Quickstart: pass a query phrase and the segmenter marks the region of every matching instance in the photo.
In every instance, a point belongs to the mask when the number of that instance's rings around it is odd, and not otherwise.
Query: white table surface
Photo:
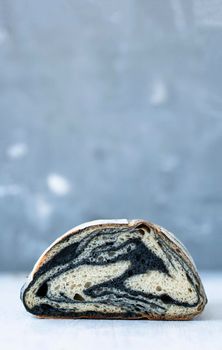
[[[24,281],[25,275],[16,275],[4,274],[0,275],[0,350],[14,349],[18,350],[22,349],[55,350],[71,349],[69,350],[100,349],[108,350],[153,349],[190,350],[194,349],[209,350],[222,350],[222,273],[205,273],[201,274],[208,298],[208,304],[203,314],[192,321],[150,321],[94,320],[54,320],[38,319],[27,313],[19,299],[20,288]]]

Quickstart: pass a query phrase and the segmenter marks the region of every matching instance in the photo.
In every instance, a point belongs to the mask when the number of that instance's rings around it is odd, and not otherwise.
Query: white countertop
[[[19,298],[20,289],[25,279],[25,275],[16,275],[4,274],[0,275],[0,349],[5,350],[10,349],[45,350],[61,350],[68,349],[72,350],[99,349],[129,350],[133,349],[138,350],[144,349],[149,350],[153,349],[190,350],[196,349],[207,350],[222,350],[222,273],[205,273],[201,274],[208,298],[208,303],[203,314],[192,321],[146,321],[98,320],[54,320],[38,319],[27,313],[24,308]]]

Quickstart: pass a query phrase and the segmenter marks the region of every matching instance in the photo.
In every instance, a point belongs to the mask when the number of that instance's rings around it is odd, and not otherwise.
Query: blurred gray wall
[[[222,268],[222,80],[222,0],[174,0],[168,1],[148,0],[104,0],[56,0],[20,1],[0,0],[0,246],[0,270],[30,270],[41,252],[59,235],[76,224],[99,218],[145,218],[160,224],[172,231],[182,240],[191,252],[199,268]]]

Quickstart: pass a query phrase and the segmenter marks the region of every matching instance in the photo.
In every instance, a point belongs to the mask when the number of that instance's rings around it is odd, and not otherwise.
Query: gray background
[[[182,240],[191,252],[200,269],[221,269],[222,223],[222,165],[221,161],[222,141],[222,0],[216,0],[161,0],[64,1],[55,0],[21,1],[1,0],[0,5],[0,248],[0,270],[30,270],[38,255],[59,235],[76,224],[99,218],[145,218],[160,224],[172,231]]]

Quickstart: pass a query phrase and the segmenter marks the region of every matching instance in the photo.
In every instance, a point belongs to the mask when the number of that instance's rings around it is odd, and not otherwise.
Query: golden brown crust
[[[199,313],[183,316],[171,316],[173,317],[167,316],[148,316],[144,314],[144,316],[133,317],[129,317],[125,318],[120,315],[119,316],[109,316],[109,318],[106,318],[104,314],[104,316],[83,316],[73,317],[70,319],[92,319],[101,320],[107,319],[114,320],[151,320],[176,321],[183,321],[190,320],[197,316]],[[62,316],[53,316],[35,315],[36,318],[43,319],[69,319],[71,318],[70,317]]]

